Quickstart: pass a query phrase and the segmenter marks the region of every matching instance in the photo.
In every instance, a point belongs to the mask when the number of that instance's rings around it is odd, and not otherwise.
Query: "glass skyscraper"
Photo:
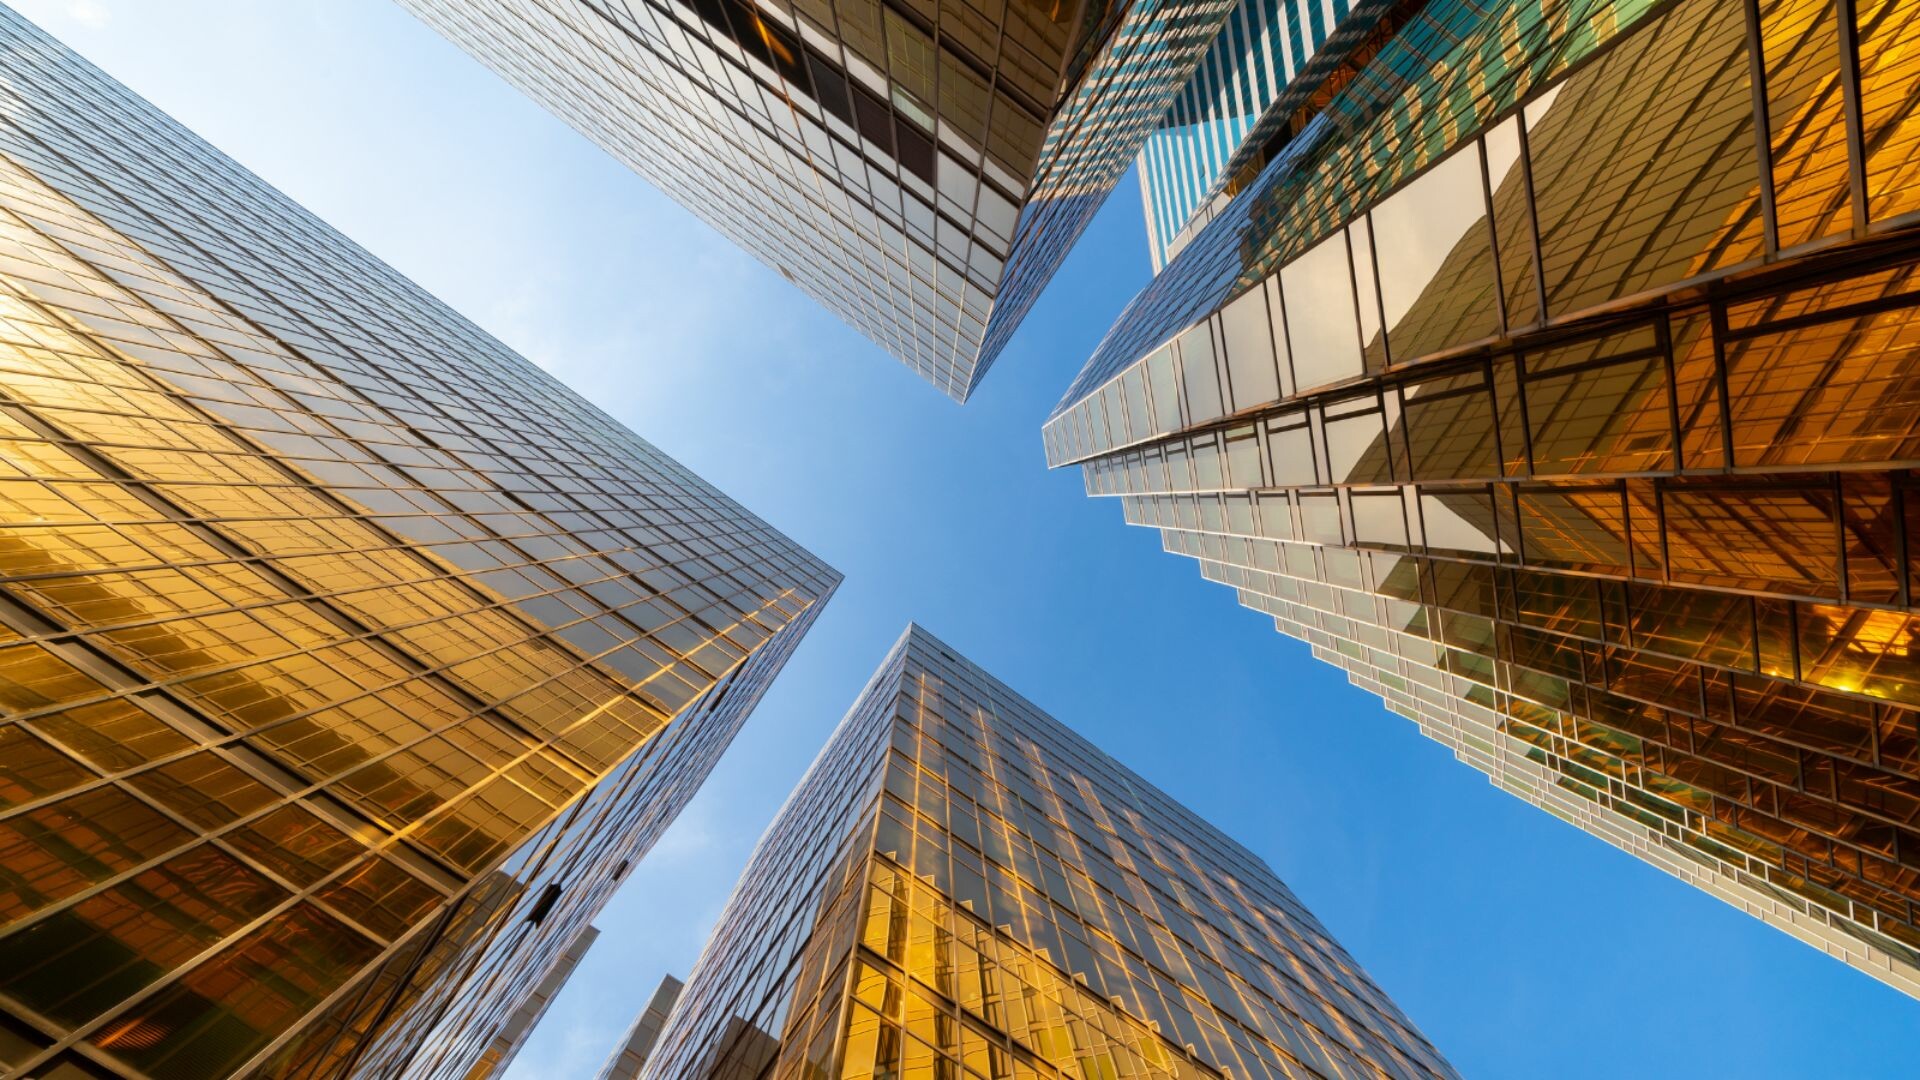
[[[400,0],[408,8],[958,401],[967,398],[1167,108],[1227,15],[1232,0],[1100,0],[1083,4],[988,0],[639,0]]]
[[[1897,0],[1554,0],[1493,4],[1435,0],[1384,13],[1336,79],[1306,88],[1305,105],[1257,124],[1213,218],[1126,309],[1044,428],[1051,462],[1081,464],[1091,494],[1119,497],[1128,521],[1161,530],[1168,550],[1183,554],[1507,789],[1891,984],[1920,995],[1920,578],[1920,499],[1908,470],[1920,459],[1920,112],[1920,7]]]
[[[621,1044],[605,1063],[594,1080],[637,1080],[652,1052],[684,987],[684,983],[672,975],[664,977],[645,1007],[636,1018]]]
[[[1448,1064],[1258,858],[918,627],[909,626],[762,838],[642,1075],[661,1080],[784,1080],[791,1077],[1113,1078],[1450,1077]]]
[[[839,581],[833,570],[13,13],[0,7],[0,645],[0,1073],[25,1078],[393,1075],[467,1077],[521,1005],[561,968],[603,900],[689,798]]]
[[[1380,0],[1240,0],[1221,26],[1217,36],[1139,153],[1138,171],[1153,269],[1157,273],[1207,217],[1201,211],[1257,122],[1304,72],[1309,84],[1315,83],[1307,64],[1331,37],[1337,48],[1354,35],[1332,35],[1354,7],[1358,24],[1368,24],[1370,9],[1383,6]]]
[[[467,1071],[463,1080],[491,1080],[505,1075],[515,1058],[597,938],[599,929],[590,925],[583,927],[558,957],[533,991],[522,996],[513,1013],[497,1030],[477,1063]]]

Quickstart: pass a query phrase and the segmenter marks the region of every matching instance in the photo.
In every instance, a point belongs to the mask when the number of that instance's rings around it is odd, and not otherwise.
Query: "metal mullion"
[[[1670,313],[1662,311],[1655,321],[1656,347],[1664,367],[1672,457],[1671,467],[1676,474],[1685,472],[1684,439],[1678,401],[1677,371],[1673,355],[1673,345]]]
[[[1524,349],[1516,349],[1510,354],[1514,368],[1514,384],[1518,408],[1522,446],[1525,456],[1523,477],[1534,476],[1535,466],[1532,426],[1528,402],[1528,386],[1529,380]],[[1504,461],[1502,471],[1504,480]]]
[[[1655,526],[1658,531],[1662,565],[1660,579],[1663,585],[1672,585],[1672,575],[1670,538],[1666,513],[1666,485],[1657,479],[1650,482],[1653,495]],[[1632,544],[1632,529],[1629,521],[1628,532],[1628,542],[1630,552]],[[1625,482],[1623,480],[1623,513],[1624,509]]]
[[[1531,273],[1538,313],[1537,323],[1544,327],[1549,319],[1540,236],[1538,211],[1527,122],[1523,108],[1514,112],[1520,153],[1519,160],[1524,196],[1527,230],[1525,238],[1530,250]]]
[[[1900,607],[1909,609],[1912,605],[1911,584],[1912,573],[1910,565],[1911,553],[1907,515],[1908,487],[1896,481],[1891,486],[1891,507],[1894,517],[1897,560],[1897,601]]]
[[[1858,14],[1855,0],[1834,0],[1839,54],[1838,61],[1844,104],[1845,135],[1849,162],[1849,192],[1852,209],[1852,233],[1857,238],[1865,235],[1868,226],[1869,210],[1865,173],[1866,155],[1864,141],[1858,46]]]
[[[1773,180],[1770,109],[1768,99],[1766,64],[1759,0],[1742,0],[1749,64],[1749,74],[1755,130],[1755,157],[1758,179],[1765,254],[1770,260],[1779,251],[1779,239]]]
[[[1736,467],[1730,391],[1727,369],[1728,319],[1725,302],[1716,300],[1709,303],[1710,331],[1713,340],[1714,374],[1718,392],[1723,460],[1721,469],[1730,470]]]
[[[1847,548],[1848,539],[1845,508],[1845,494],[1841,476],[1838,472],[1829,473],[1829,490],[1832,501],[1831,512],[1835,550],[1833,555],[1839,603],[1852,605]]]
[[[1911,290],[1832,308],[1761,322],[1738,328],[1729,327],[1727,337],[1731,343],[1759,336],[1776,335],[1801,329],[1866,318],[1920,306],[1920,300]],[[1777,291],[1762,296],[1747,298],[1737,296],[1729,297],[1727,303],[1777,302],[1785,298],[1786,293]],[[1821,283],[1821,277],[1798,286]]]

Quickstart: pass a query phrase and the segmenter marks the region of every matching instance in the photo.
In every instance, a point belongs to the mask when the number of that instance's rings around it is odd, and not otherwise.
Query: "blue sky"
[[[969,405],[961,409],[385,0],[12,0],[17,8],[845,572],[847,582],[698,798],[598,921],[604,935],[514,1066],[512,1080],[590,1077],[664,972],[686,973],[758,834],[902,627],[916,619],[1263,856],[1464,1073],[1482,1077],[1911,1075],[1919,1004],[1501,792],[1196,573],[1192,562],[1160,552],[1156,534],[1122,525],[1117,502],[1085,498],[1078,473],[1045,471],[1037,427],[1148,269],[1138,193],[1130,177],[1107,206]]]

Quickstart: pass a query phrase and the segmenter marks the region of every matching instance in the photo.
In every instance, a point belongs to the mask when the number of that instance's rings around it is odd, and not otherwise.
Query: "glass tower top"
[[[628,4],[581,0],[401,0],[404,5],[958,401],[968,397],[1183,84],[1228,12],[1229,0],[1133,0],[1076,4],[991,0],[652,0]]]
[[[1368,976],[1258,858],[918,627],[908,628],[763,837],[650,1059],[644,1076],[661,1079],[940,1076],[978,1080],[1117,1077],[1451,1077],[1454,1072]]]

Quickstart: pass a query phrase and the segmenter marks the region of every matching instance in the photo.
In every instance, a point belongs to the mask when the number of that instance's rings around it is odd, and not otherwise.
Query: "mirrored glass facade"
[[[676,977],[669,975],[664,977],[644,1009],[636,1018],[621,1045],[605,1064],[595,1080],[637,1080],[659,1039],[684,987],[684,983]]]
[[[1257,174],[1228,177],[1233,200],[1129,307],[1045,427],[1050,461],[1082,464],[1090,493],[1121,497],[1128,521],[1162,530],[1167,549],[1186,555],[1506,788],[1904,990],[1920,995],[1920,563],[1912,467],[1920,457],[1920,246],[1919,7],[1890,0],[1430,2],[1402,21],[1338,92],[1257,147]]]
[[[401,0],[403,5],[958,401],[965,401],[1158,121],[1225,19],[1231,0],[1012,0]]]
[[[930,1077],[976,1080],[1071,1078],[1451,1077],[1451,1068],[1262,861],[918,627],[907,629],[760,842],[643,1074],[661,1080]]]
[[[1385,0],[1240,0],[1192,74],[1140,151],[1138,169],[1153,269],[1157,273],[1207,219],[1204,209],[1256,124],[1299,76],[1305,85],[1318,84],[1314,72],[1326,64],[1308,65],[1323,44],[1332,43],[1336,52],[1364,37],[1364,27],[1372,23]]]
[[[560,955],[533,992],[523,997],[507,1021],[495,1034],[479,1060],[467,1073],[464,1080],[485,1080],[505,1076],[513,1061],[599,935],[598,928],[589,925],[580,932]]]
[[[0,650],[0,1072],[14,1077],[465,1076],[521,1004],[555,969],[619,879],[686,802],[837,583],[834,571],[13,13],[0,7]]]

